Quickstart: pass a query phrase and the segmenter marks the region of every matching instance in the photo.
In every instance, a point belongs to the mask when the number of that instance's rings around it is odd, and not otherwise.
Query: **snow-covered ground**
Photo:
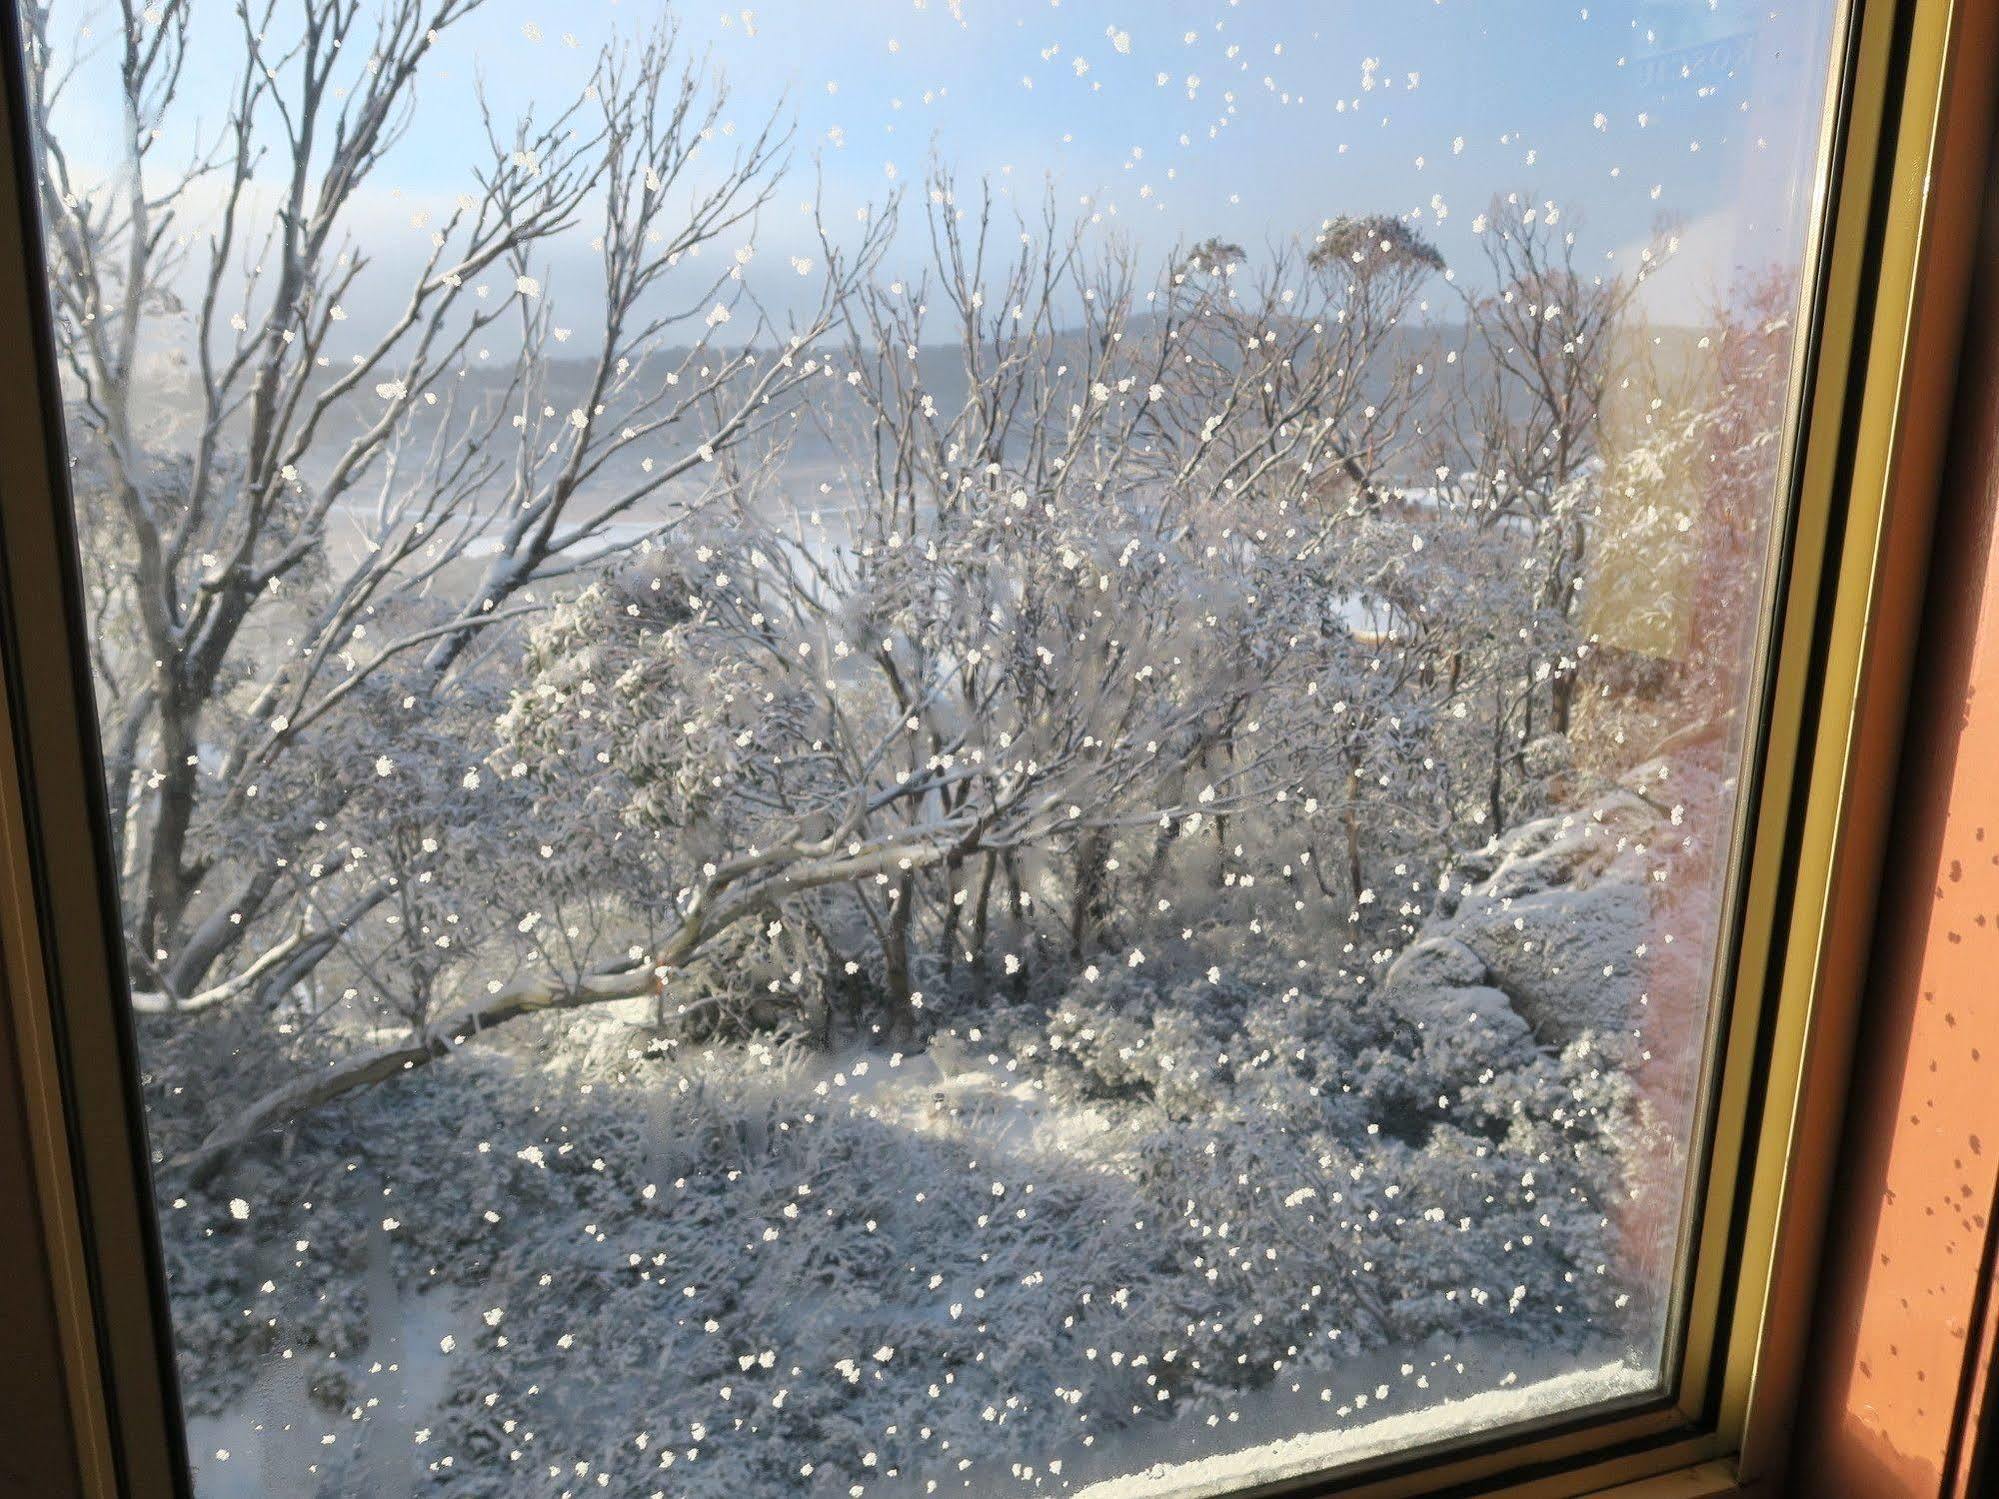
[[[755,1039],[657,1044],[642,1000],[562,1019],[362,1095],[302,1128],[282,1162],[252,1156],[167,1204],[168,1249],[203,1499],[276,1491],[306,1472],[325,1494],[757,1493],[1202,1495],[1644,1392],[1655,1384],[1661,1322],[1641,1265],[1654,1219],[1624,1202],[1672,1178],[1630,1063],[1649,1023],[1634,948],[1674,842],[1670,819],[1643,796],[1617,789],[1574,811],[1527,821],[1463,864],[1445,898],[1372,990],[1319,993],[1292,960],[1242,961],[1228,978],[1160,966],[1080,975],[1059,995],[979,999],[908,1050],[854,1042],[829,1050]]]

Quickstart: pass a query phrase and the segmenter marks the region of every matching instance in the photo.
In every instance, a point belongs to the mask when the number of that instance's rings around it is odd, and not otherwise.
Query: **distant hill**
[[[1438,460],[1452,462],[1449,409],[1466,388],[1490,389],[1490,359],[1475,342],[1468,346],[1462,325],[1408,323],[1390,331],[1362,383],[1364,397],[1384,401],[1399,378],[1421,369],[1421,395],[1412,403],[1400,439],[1407,452],[1407,469],[1392,476],[1399,482],[1415,482]],[[793,433],[787,475],[802,500],[823,483],[837,485],[848,455],[856,451],[868,421],[859,396],[842,380],[814,384]],[[192,449],[193,381],[169,377],[141,381],[134,403],[151,439],[163,452]],[[304,470],[307,483],[324,473],[349,440],[379,415],[381,400],[369,381],[337,403]],[[919,387],[933,395],[941,411],[956,411],[966,399],[968,378],[957,346],[938,343],[923,346],[916,361]],[[542,364],[539,402],[562,412],[586,400],[591,370],[589,359],[564,355]],[[473,367],[456,385],[459,413],[496,408],[506,393],[512,370],[499,359]],[[694,436],[663,436],[655,449],[637,445],[598,475],[593,487],[605,495],[643,478],[642,459],[681,453]],[[1697,352],[1700,330],[1675,327],[1650,331],[1648,356],[1655,370],[1669,377],[1684,370]],[[413,446],[425,450],[437,441],[445,405],[416,407],[408,437]],[[1156,337],[1157,318],[1140,318],[1127,325],[1126,339]],[[1081,356],[1084,333],[1057,334],[1055,354],[1060,359],[1066,342]],[[681,362],[688,349],[662,349],[656,367],[663,372]],[[655,518],[666,510],[665,495],[634,513],[633,520]],[[701,482],[692,476],[665,493],[683,497],[698,491]],[[846,363],[836,349],[831,362],[838,368]]]

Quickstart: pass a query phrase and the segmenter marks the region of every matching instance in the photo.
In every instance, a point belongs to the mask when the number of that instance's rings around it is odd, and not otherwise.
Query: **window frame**
[[[1242,1496],[1336,1494],[1388,1499],[1449,1491],[1551,1499],[1604,1491],[1727,1494],[1780,1476],[1805,1358],[1809,1311],[1884,841],[1966,287],[1995,76],[1991,9],[1968,0],[1844,0],[1826,118],[1783,480],[1788,494],[1744,828],[1710,1043],[1715,1049],[1699,1186],[1690,1203],[1681,1323],[1664,1392],[1235,1493]],[[89,669],[24,96],[23,55],[10,34],[1,50],[0,366],[21,372],[29,397],[0,406],[0,652],[0,960],[16,1044],[84,1494],[191,1494],[142,1116]],[[0,0],[0,26],[17,28],[17,0]]]

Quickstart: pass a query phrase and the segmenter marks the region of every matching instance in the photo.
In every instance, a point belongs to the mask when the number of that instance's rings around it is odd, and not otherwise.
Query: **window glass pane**
[[[54,1],[23,7],[52,301],[148,1120],[198,1490],[201,1494],[1203,1494],[1656,1391],[1672,1342],[1713,992],[1726,936],[1837,18],[1834,0],[1442,0],[1432,5],[1230,0],[537,5],[524,0]]]

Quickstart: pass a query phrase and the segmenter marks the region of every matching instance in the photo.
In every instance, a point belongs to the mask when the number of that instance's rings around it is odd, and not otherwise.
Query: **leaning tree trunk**
[[[433,1062],[483,1032],[530,1013],[562,1011],[613,1000],[656,995],[661,984],[650,961],[588,975],[573,984],[552,975],[529,975],[516,980],[482,1002],[440,1019],[408,1040],[346,1058],[324,1072],[273,1088],[171,1165],[187,1170],[197,1181],[211,1175],[231,1154],[263,1134],[336,1099]]]
[[[212,1172],[229,1154],[258,1136],[352,1092],[434,1062],[480,1034],[528,1014],[563,1011],[605,1002],[655,995],[666,975],[697,962],[715,939],[744,921],[774,913],[786,898],[826,886],[855,883],[896,868],[908,874],[935,865],[964,844],[916,843],[883,845],[859,854],[836,854],[768,876],[765,882],[728,891],[712,890],[713,903],[690,907],[682,923],[658,954],[595,969],[573,982],[551,974],[528,974],[433,1021],[408,1041],[338,1060],[324,1072],[270,1090],[172,1164],[200,1176]]]

